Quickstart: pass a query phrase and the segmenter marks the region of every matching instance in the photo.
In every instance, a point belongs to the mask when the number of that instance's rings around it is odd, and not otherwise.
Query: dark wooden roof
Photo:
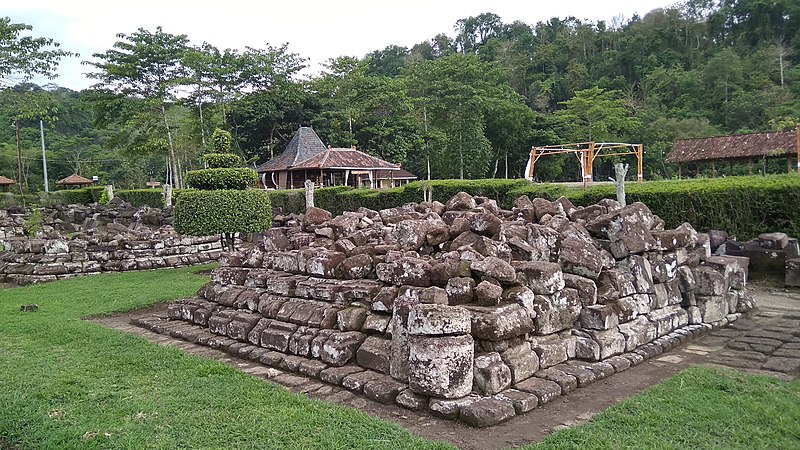
[[[93,181],[76,174],[74,174],[56,182],[56,184],[63,185],[85,185],[92,184]]]
[[[406,180],[404,179],[415,180],[419,178],[412,173],[400,168],[401,169],[391,171],[387,170],[377,170],[375,177],[377,179],[385,179]]]
[[[785,132],[771,132],[701,138],[683,139],[676,141],[665,161],[671,163],[712,160],[746,158],[751,157],[797,155],[797,131],[787,131]]]
[[[325,151],[326,147],[319,137],[311,127],[300,127],[291,140],[284,151],[276,157],[258,166],[256,169],[259,173],[265,172],[284,171],[299,163]]]
[[[12,185],[16,184],[16,181],[14,180],[1,175],[0,176],[0,186],[5,186]]]
[[[399,170],[399,166],[372,156],[352,148],[327,148],[324,153],[317,154],[289,168],[293,170],[348,169],[361,170],[373,170],[377,169],[392,170]]]

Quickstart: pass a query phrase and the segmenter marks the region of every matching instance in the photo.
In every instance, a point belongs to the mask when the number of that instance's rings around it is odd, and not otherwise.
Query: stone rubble
[[[437,414],[478,426],[491,426],[546,403],[573,390],[627,369],[716,327],[726,325],[754,307],[753,295],[745,289],[747,259],[711,255],[711,238],[685,223],[672,231],[641,202],[622,208],[612,199],[584,208],[576,207],[563,197],[555,202],[519,197],[511,210],[501,210],[493,200],[461,192],[445,203],[425,202],[377,211],[364,208],[335,217],[316,207],[301,218],[281,217],[277,226],[264,233],[263,240],[244,251],[226,254],[196,298],[178,300],[169,306],[167,318],[142,319],[137,323],[155,331],[174,333],[168,324],[180,321],[195,325],[194,342],[224,348],[246,345],[264,351],[261,363],[321,378],[325,382],[343,386],[375,400],[416,410],[426,408]]]
[[[12,210],[0,210],[0,281],[22,285],[40,283],[82,275],[112,272],[187,266],[216,261],[223,254],[219,236],[194,237],[178,235],[172,227],[172,208],[159,209],[144,207],[135,209],[118,200],[110,206],[74,205],[43,208],[41,226],[34,236],[27,236],[25,226],[28,215],[24,209]]]

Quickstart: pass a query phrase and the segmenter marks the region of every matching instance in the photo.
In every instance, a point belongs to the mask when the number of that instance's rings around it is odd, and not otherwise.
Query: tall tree
[[[167,111],[175,102],[180,89],[188,83],[188,72],[182,62],[189,49],[187,36],[165,33],[161,27],[157,27],[154,33],[140,27],[136,32],[129,34],[118,34],[119,41],[104,53],[97,53],[92,56],[100,60],[84,62],[100,71],[88,74],[100,82],[93,87],[99,89],[108,89],[121,96],[141,98],[148,107],[154,109],[160,120],[167,138],[169,167],[168,180],[177,187],[183,187],[179,160],[176,153],[173,132],[169,122]]]

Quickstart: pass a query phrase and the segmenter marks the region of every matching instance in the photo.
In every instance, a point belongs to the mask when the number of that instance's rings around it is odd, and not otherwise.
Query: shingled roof
[[[8,178],[4,176],[0,175],[0,186],[7,186],[16,184],[16,181],[12,179]]]
[[[76,174],[73,174],[69,176],[56,182],[56,184],[63,185],[88,185],[93,183],[93,181]]]
[[[797,151],[798,131],[787,131],[785,132],[771,132],[701,138],[683,139],[677,140],[666,159],[670,163],[690,162],[708,160],[733,159],[753,157],[796,155]]]
[[[311,127],[300,127],[282,154],[258,166],[256,169],[259,173],[265,172],[284,171],[301,162],[326,151],[326,147],[319,137]]]
[[[363,170],[373,170],[377,169],[390,170],[399,170],[399,166],[372,156],[352,148],[328,148],[322,153],[313,156],[289,168],[293,170],[348,169]]]
[[[416,175],[401,168],[395,171],[383,170],[377,170],[375,173],[375,179],[387,179],[391,178],[397,180],[414,180],[419,178]]]

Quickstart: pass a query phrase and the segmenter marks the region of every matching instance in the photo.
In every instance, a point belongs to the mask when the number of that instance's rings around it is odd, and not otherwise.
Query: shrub
[[[261,232],[271,227],[271,205],[269,197],[264,190],[212,190],[210,191],[185,191],[180,194],[175,209],[174,220],[176,231],[182,234],[201,236],[221,233],[226,234],[232,234],[238,232]]]
[[[243,190],[255,184],[257,180],[257,174],[255,170],[247,168],[218,168],[214,169],[206,169],[191,171],[186,174],[186,181],[189,186],[196,189],[207,190],[219,189],[228,190]]]
[[[98,199],[98,204],[103,205],[107,205],[109,202],[110,201],[107,190],[104,190],[99,200]]]
[[[115,195],[135,207],[138,207],[146,205],[155,208],[162,208],[164,205],[164,193],[159,189],[136,189],[132,190],[123,190],[115,191]]]
[[[230,132],[217,128],[216,128],[212,134],[211,139],[212,146],[217,153],[227,153],[230,149],[232,142],[232,136]]]
[[[61,191],[64,198],[67,204],[87,204],[95,202],[91,190],[87,189],[68,189]],[[100,195],[98,192],[98,200]]]
[[[242,158],[238,155],[227,153],[211,153],[203,155],[203,157],[208,168],[233,168],[241,166],[243,162]]]

